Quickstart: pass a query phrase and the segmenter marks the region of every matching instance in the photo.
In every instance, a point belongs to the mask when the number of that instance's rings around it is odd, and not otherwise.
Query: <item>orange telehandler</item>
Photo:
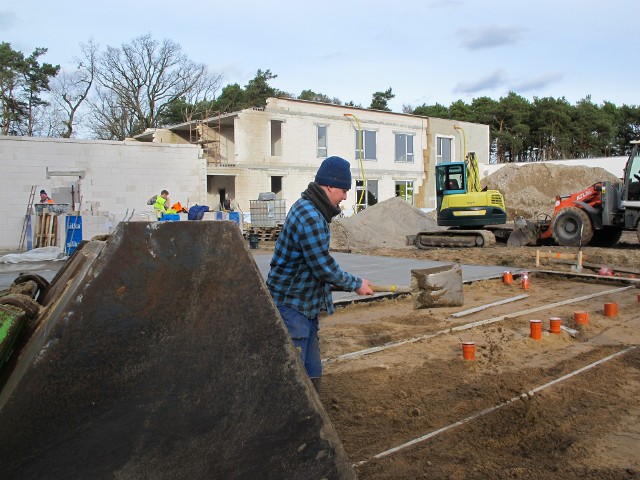
[[[567,196],[557,196],[553,216],[540,218],[535,222],[519,218],[514,221],[515,227],[507,242],[509,246],[520,246],[530,244],[556,243],[562,246],[581,246],[586,245],[602,247],[610,247],[616,244],[625,230],[635,230],[640,242],[640,141],[633,141],[631,153],[625,167],[622,183],[614,183],[606,181],[596,183],[581,191]]]

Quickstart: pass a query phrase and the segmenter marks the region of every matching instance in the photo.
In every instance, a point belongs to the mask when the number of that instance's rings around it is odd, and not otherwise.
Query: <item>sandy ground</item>
[[[640,349],[624,350],[640,343],[640,304],[636,287],[617,292],[620,285],[557,275],[544,275],[533,271],[530,290],[524,292],[517,281],[510,287],[495,279],[466,285],[464,307],[413,311],[408,297],[344,308],[321,322],[322,352],[326,359],[324,387],[321,398],[354,464],[361,479],[395,478],[640,478]],[[448,249],[420,250],[411,248],[378,250],[377,254],[491,265],[509,264],[535,269],[535,247],[512,249],[499,245],[484,249]],[[625,237],[617,249],[584,248],[584,262],[625,270],[640,268],[640,249],[634,235]],[[527,298],[457,318],[451,314],[519,295],[527,292]],[[625,353],[531,395],[526,393],[618,352]],[[373,456],[472,417],[468,421],[380,459]],[[559,316],[565,326],[580,330],[575,339],[567,333],[548,334],[550,316]],[[392,345],[383,351],[342,361],[332,361],[340,355],[384,344]],[[462,360],[461,341],[476,341],[476,361]],[[544,331],[541,341],[530,339],[530,319],[542,319]],[[507,317],[490,324],[453,332],[447,331],[453,327],[503,316]],[[571,266],[546,258],[540,268],[570,272]],[[590,324],[582,327],[573,322],[573,311],[588,311]],[[603,316],[606,302],[616,302],[620,314],[613,318]],[[612,292],[557,307],[553,304],[604,292]],[[548,247],[543,251],[576,253],[575,249]],[[512,402],[477,418],[473,416],[515,398]],[[393,346],[393,342],[422,337],[419,341]],[[519,313],[550,306],[534,313]]]
[[[633,478],[632,473],[640,470],[640,427],[637,420],[640,413],[640,351],[635,350],[521,400],[379,460],[371,457],[474,415],[638,343],[640,319],[636,288],[618,291],[619,286],[590,283],[534,274],[527,298],[454,319],[450,314],[523,294],[517,285],[507,287],[497,279],[465,285],[465,307],[413,311],[411,301],[405,298],[344,308],[322,322],[322,356],[327,359],[322,400],[352,461],[368,463],[358,467],[359,478],[557,478]],[[564,325],[580,330],[575,339],[566,332],[555,334],[548,333],[550,315],[561,317]],[[344,361],[331,361],[340,355],[383,344],[390,346],[386,350]],[[602,292],[612,293],[527,314],[519,312]],[[461,341],[476,341],[476,362],[462,360]],[[543,338],[537,341],[530,338],[529,319],[543,320]],[[580,328],[572,320],[575,309],[589,312],[589,324]],[[450,328],[488,319],[501,319],[488,325],[452,332]],[[616,318],[604,317],[604,302],[616,302],[620,313]],[[426,339],[396,346],[392,342],[421,336]]]
[[[584,268],[584,278],[571,274],[572,265],[544,258],[540,270],[563,271],[567,274],[545,274],[535,270],[535,247],[509,248],[501,244],[489,248],[420,250],[412,247],[366,250],[367,254],[493,265],[513,265],[532,269],[531,288],[524,292],[518,281],[508,287],[499,280],[487,280],[464,285],[464,307],[415,310],[408,296],[339,308],[335,314],[321,319],[321,349],[325,360],[322,401],[361,479],[471,478],[482,479],[520,478],[525,479],[640,479],[640,347],[640,304],[632,273],[618,271],[640,269],[640,246],[633,231],[614,249],[584,248],[584,262],[613,268],[617,278],[597,276],[597,270]],[[456,318],[452,314],[524,294],[529,297]],[[553,316],[561,317],[563,326],[576,330],[575,337],[563,330],[560,334],[549,333],[549,320]],[[476,361],[462,359],[461,341],[476,341]],[[543,320],[543,334],[540,340],[530,338],[531,319]],[[576,325],[572,315],[577,310],[589,313],[588,325]],[[383,350],[346,359],[339,356],[385,345]],[[604,315],[604,303],[617,303],[618,315],[610,318]],[[545,252],[577,253],[576,248],[544,247]],[[270,254],[270,246],[265,243],[257,254]],[[464,328],[469,324],[488,320],[492,323]],[[394,446],[400,449],[386,455]],[[427,437],[408,446],[402,445]]]

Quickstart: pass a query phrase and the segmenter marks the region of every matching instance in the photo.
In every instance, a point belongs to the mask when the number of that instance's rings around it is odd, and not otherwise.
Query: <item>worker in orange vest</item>
[[[44,189],[40,191],[40,203],[42,204],[46,203],[51,204],[55,203],[47,194],[45,190]]]

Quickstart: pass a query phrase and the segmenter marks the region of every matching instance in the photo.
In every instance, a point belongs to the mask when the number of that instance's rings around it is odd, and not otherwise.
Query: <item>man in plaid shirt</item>
[[[361,295],[373,295],[369,281],[344,272],[329,252],[330,238],[329,222],[341,211],[338,205],[347,198],[347,193],[351,186],[350,164],[341,157],[333,156],[325,159],[319,168],[315,178],[290,209],[276,244],[267,283],[270,292],[295,345],[299,351],[306,370],[317,391],[320,389],[322,370],[318,338],[318,315],[322,310],[331,315],[334,311],[331,293],[332,285],[344,291],[355,291]]]

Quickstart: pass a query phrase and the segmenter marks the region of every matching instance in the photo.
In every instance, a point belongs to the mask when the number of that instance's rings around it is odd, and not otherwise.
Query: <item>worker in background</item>
[[[334,311],[331,291],[333,286],[345,291],[355,291],[360,295],[373,295],[370,282],[343,271],[329,252],[330,240],[330,221],[341,212],[339,205],[341,201],[346,200],[348,191],[351,187],[351,175],[349,163],[341,157],[333,156],[325,159],[319,168],[315,178],[290,209],[278,238],[270,265],[267,284],[269,290],[312,382],[319,393],[322,371],[318,336],[319,325],[318,316],[322,310],[331,315]]]
[[[43,204],[45,203],[52,204],[54,203],[53,199],[50,198],[44,189],[40,191],[40,203]]]
[[[168,208],[166,208],[170,205],[169,196],[168,198],[169,192],[166,190],[162,190],[160,196],[155,196],[150,199],[147,203],[148,205],[152,205],[156,213],[158,220],[163,214],[168,212]]]
[[[229,195],[230,194],[225,194],[225,197],[222,205],[222,209],[223,211],[232,212],[238,210],[240,210],[238,205],[234,198]]]

